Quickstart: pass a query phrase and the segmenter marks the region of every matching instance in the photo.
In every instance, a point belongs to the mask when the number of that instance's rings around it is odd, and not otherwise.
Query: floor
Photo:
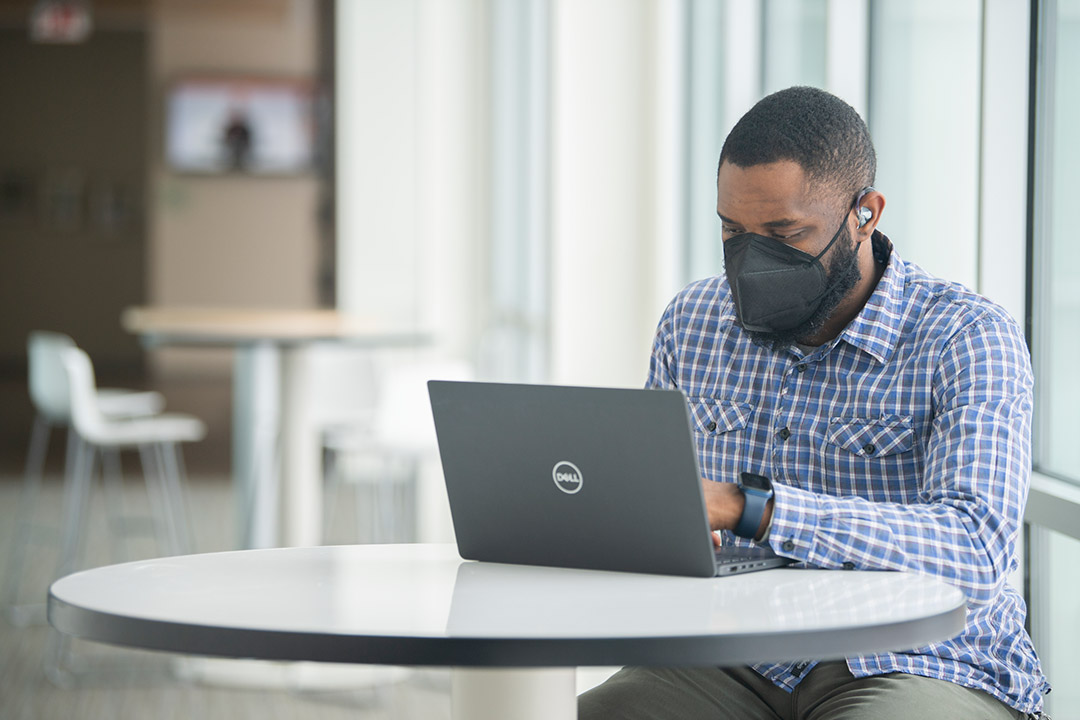
[[[283,718],[372,720],[421,718],[431,720],[450,717],[449,671],[440,669],[371,669],[310,664],[221,661],[207,673],[215,679],[210,683],[190,678],[202,668],[199,661],[168,654],[115,648],[76,640],[71,645],[72,671],[48,676],[43,667],[44,650],[52,632],[39,616],[23,628],[12,624],[9,617],[0,620],[0,720],[99,719],[103,720],[192,718],[267,719]],[[230,485],[226,477],[201,476],[190,479],[188,490],[198,552],[232,549],[233,508]],[[60,477],[48,475],[33,518],[41,527],[41,542],[29,543],[20,597],[28,603],[44,594],[55,560],[55,548],[51,542],[62,503]],[[101,491],[96,492],[91,509],[90,532],[85,551],[85,566],[150,556],[156,551],[152,540],[132,536],[122,554],[105,531]],[[20,505],[21,478],[9,474],[0,478],[0,581],[7,583],[17,515],[28,510]],[[130,473],[124,491],[125,510],[134,515],[145,511],[145,498],[137,473]],[[348,529],[352,520],[343,516],[334,526]]]
[[[54,631],[45,624],[42,605],[23,611],[15,624],[6,608],[0,623],[0,720],[90,720],[255,719],[300,718],[307,720],[437,720],[450,717],[450,672],[439,668],[374,668],[319,664],[215,660],[209,665],[202,659],[112,647],[76,640],[71,642],[69,666],[62,672],[45,672],[45,649]],[[33,606],[45,593],[56,564],[57,522],[62,510],[62,486],[58,458],[51,458],[35,509],[24,507],[21,473],[0,466],[0,598],[5,598],[15,544],[16,519],[30,510],[37,535],[26,546],[18,602]],[[222,473],[194,471],[186,487],[196,552],[235,549],[235,511],[230,479]],[[103,493],[99,486],[92,497],[82,568],[154,556],[158,548],[152,538],[142,533],[121,540],[106,532]],[[330,544],[364,541],[357,502],[338,502],[328,524]],[[136,462],[124,465],[124,515],[147,516],[147,500]],[[585,668],[578,670],[578,692],[605,680],[616,668]]]

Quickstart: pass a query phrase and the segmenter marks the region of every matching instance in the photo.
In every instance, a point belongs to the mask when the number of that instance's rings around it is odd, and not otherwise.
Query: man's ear
[[[861,194],[856,204],[856,213],[859,225],[856,231],[856,242],[861,242],[871,237],[880,219],[886,203],[885,196],[874,188],[870,187]]]

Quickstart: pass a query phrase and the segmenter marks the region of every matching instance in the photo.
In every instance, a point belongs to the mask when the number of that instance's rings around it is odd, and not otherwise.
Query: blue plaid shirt
[[[906,651],[847,658],[848,667],[856,677],[898,672],[937,678],[985,691],[1023,713],[1038,713],[1048,687],[1024,624],[1026,604],[1005,578],[1017,566],[1016,545],[1028,492],[1033,379],[1024,335],[1006,311],[960,285],[944,282],[901,260],[884,234],[874,233],[875,256],[888,263],[881,279],[859,315],[833,340],[805,355],[796,348],[776,352],[754,345],[735,323],[735,313],[726,278],[719,276],[695,282],[676,295],[659,324],[650,364],[649,387],[680,388],[688,397],[702,473],[710,480],[733,482],[742,470],[766,475],[774,481],[775,507],[767,542],[778,553],[818,568],[908,571],[936,576],[961,589],[969,603],[965,631],[948,641]],[[814,665],[813,661],[757,665],[756,671],[791,692]],[[744,542],[726,532],[726,541]]]

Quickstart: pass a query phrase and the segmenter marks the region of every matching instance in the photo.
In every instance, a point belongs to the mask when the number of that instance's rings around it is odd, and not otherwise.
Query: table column
[[[310,356],[305,345],[291,345],[284,348],[281,371],[282,395],[280,422],[281,471],[283,475],[282,492],[281,538],[284,545],[290,547],[320,545],[322,538],[322,501],[321,448],[318,435],[319,430],[312,421]]]
[[[281,409],[282,362],[280,348],[272,341],[263,341],[238,346],[235,352],[233,386],[233,445],[232,456],[239,546],[244,549],[270,548],[279,545],[279,473],[277,460]]]
[[[452,717],[456,720],[577,720],[576,682],[575,668],[538,668],[516,669],[454,668],[452,672]]]

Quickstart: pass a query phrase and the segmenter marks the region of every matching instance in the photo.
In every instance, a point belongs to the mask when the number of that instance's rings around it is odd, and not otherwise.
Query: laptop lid
[[[685,397],[680,391],[429,381],[428,386],[457,543],[462,558],[497,562],[714,577],[716,568]]]

